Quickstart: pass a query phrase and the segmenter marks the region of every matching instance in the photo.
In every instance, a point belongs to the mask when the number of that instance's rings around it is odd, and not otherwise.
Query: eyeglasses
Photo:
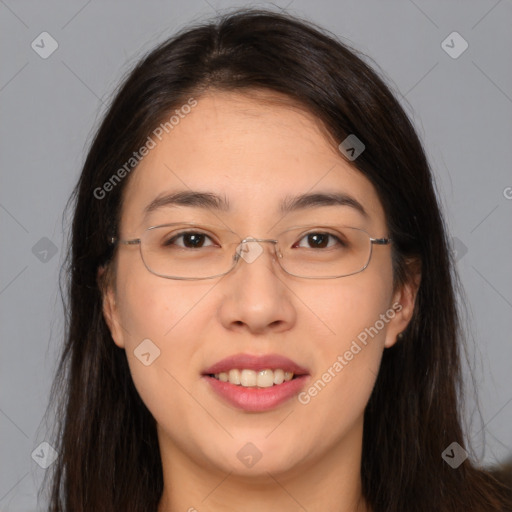
[[[139,245],[141,257],[146,268],[152,273],[163,278],[183,280],[209,279],[225,275],[234,269],[241,258],[250,264],[264,252],[261,243],[274,243],[275,259],[286,273],[298,277],[310,279],[329,279],[343,277],[359,273],[367,267],[370,261],[373,245],[386,245],[392,243],[390,238],[372,238],[365,230],[347,226],[295,226],[283,232],[275,239],[257,239],[250,237],[242,239],[234,232],[219,226],[189,223],[173,223],[146,228],[140,238],[128,240],[110,239],[110,244]]]

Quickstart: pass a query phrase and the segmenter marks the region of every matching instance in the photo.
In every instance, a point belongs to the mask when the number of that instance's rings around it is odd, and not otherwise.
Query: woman
[[[122,85],[95,137],[76,188],[69,269],[69,329],[53,393],[65,389],[51,501],[51,511],[257,511],[269,509],[318,511],[503,511],[511,508],[508,490],[488,472],[475,467],[467,457],[458,409],[460,384],[458,322],[454,294],[455,281],[444,227],[424,151],[408,118],[385,84],[355,53],[323,30],[291,17],[263,11],[239,11],[213,23],[191,28],[160,45],[140,62]]]

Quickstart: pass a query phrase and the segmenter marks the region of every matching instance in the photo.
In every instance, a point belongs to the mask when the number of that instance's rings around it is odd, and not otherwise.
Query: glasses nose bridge
[[[279,240],[275,239],[266,239],[250,237],[247,237],[240,241],[240,242],[237,246],[234,257],[235,257],[237,262],[241,257],[247,261],[250,262],[247,258],[243,257],[242,254],[243,253],[249,252],[249,250],[244,250],[249,243],[272,243],[274,247],[274,253],[278,258],[282,258],[283,256],[279,248]]]

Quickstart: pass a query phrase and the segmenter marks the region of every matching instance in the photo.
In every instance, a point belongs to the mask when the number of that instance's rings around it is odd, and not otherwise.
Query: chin
[[[214,446],[206,447],[200,452],[199,456],[205,466],[213,466],[222,472],[231,474],[244,479],[247,478],[254,482],[254,479],[261,479],[268,482],[268,472],[274,476],[292,471],[304,458],[303,450],[299,440],[295,443],[290,443],[290,437],[287,441],[277,435],[275,440],[264,439],[267,432],[258,437],[252,435],[238,437],[227,440]],[[301,450],[293,449],[300,446]]]

